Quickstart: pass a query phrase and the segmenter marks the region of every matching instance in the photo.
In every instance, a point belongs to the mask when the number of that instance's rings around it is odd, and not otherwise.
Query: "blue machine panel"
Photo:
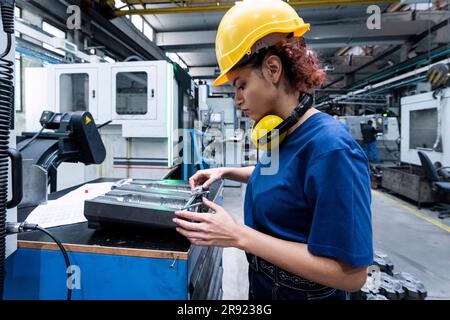
[[[68,252],[72,264],[79,267],[79,279],[80,289],[73,289],[72,298],[85,300],[102,299],[131,299],[135,300],[148,299],[188,299],[188,269],[186,260],[177,260],[173,265],[173,259],[147,258],[89,253]],[[67,298],[67,278],[66,267],[60,251],[29,249],[20,248],[6,260],[5,286],[4,295],[5,300],[34,300],[38,299],[51,300]],[[73,284],[77,284],[75,272]]]

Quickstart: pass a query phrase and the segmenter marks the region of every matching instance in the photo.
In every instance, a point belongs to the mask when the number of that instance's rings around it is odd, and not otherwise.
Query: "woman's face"
[[[276,92],[274,86],[263,77],[264,68],[263,66],[261,71],[248,67],[243,67],[238,69],[231,71],[228,76],[232,85],[235,89],[235,102],[238,108],[242,110],[245,114],[253,120],[257,121],[269,114],[273,114],[273,111],[276,106]]]

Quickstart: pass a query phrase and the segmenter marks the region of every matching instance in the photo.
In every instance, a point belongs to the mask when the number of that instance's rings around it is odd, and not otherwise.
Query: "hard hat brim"
[[[223,85],[229,81],[229,80],[227,75],[228,71],[222,74],[215,80],[214,79],[213,85],[215,86],[219,86]]]

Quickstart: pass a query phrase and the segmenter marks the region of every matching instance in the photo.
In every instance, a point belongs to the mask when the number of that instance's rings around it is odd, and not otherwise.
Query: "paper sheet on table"
[[[87,184],[55,200],[50,200],[45,204],[39,206],[32,211],[26,220],[28,223],[37,224],[43,228],[47,228],[83,222],[87,221],[84,215],[84,201],[101,195],[111,190],[113,183],[107,182],[109,183],[101,183]]]

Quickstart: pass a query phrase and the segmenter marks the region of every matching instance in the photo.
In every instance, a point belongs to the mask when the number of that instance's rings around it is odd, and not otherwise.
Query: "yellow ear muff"
[[[267,139],[263,138],[267,135],[275,128],[283,122],[283,119],[275,115],[269,115],[264,117],[253,125],[251,135],[251,139],[254,145],[260,150],[265,151],[273,149],[275,145],[281,143],[286,136],[286,132],[282,134],[278,137],[277,135],[274,140],[270,140],[267,144]]]

